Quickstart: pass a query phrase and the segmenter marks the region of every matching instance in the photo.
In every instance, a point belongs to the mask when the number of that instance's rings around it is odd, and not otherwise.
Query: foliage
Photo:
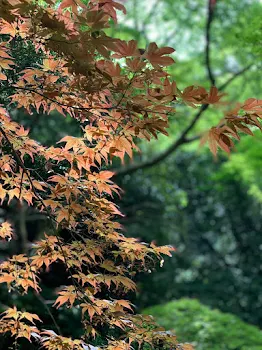
[[[224,311],[233,313],[250,323],[254,323],[261,327],[262,323],[261,315],[256,310],[261,309],[261,249],[262,245],[261,228],[261,204],[250,194],[242,179],[242,171],[239,167],[244,164],[235,162],[235,156],[243,157],[249,166],[246,171],[257,171],[257,185],[259,185],[260,168],[255,169],[255,161],[259,154],[260,143],[254,142],[254,162],[246,158],[247,150],[231,154],[230,161],[226,158],[213,161],[210,154],[202,152],[197,155],[194,151],[180,151],[169,161],[162,162],[158,167],[142,172],[137,172],[135,177],[124,177],[120,183],[126,194],[120,202],[121,208],[126,216],[121,219],[129,236],[138,235],[148,242],[153,236],[157,244],[169,243],[176,247],[176,251],[172,259],[157,268],[157,272],[139,278],[139,296],[137,302],[140,309],[173,299],[177,299],[185,296],[198,299],[206,304]],[[243,148],[248,139],[244,139],[238,146]],[[228,171],[238,164],[238,171]],[[140,191],[133,190],[138,186]]]
[[[138,155],[134,162],[138,166],[135,173],[127,172],[125,177],[121,179],[121,169],[117,181],[126,194],[119,204],[126,215],[121,221],[125,226],[128,235],[141,237],[148,242],[154,237],[157,243],[167,242],[177,247],[173,259],[166,261],[160,271],[139,278],[139,294],[137,302],[142,307],[185,296],[196,297],[207,304],[236,314],[248,322],[254,323],[261,327],[262,318],[256,310],[261,308],[261,204],[256,200],[261,200],[261,133],[253,130],[255,138],[244,137],[227,159],[219,154],[215,161],[208,155],[198,150],[198,136],[221,118],[221,110],[212,108],[205,112],[191,130],[187,141],[194,140],[190,143],[180,143],[181,148],[172,147],[197,113],[179,104],[175,118],[170,118],[169,138],[161,137],[155,142],[139,144],[143,151],[142,156]],[[177,64],[169,67],[170,74],[183,85],[196,81],[206,86],[210,84],[207,73],[205,58],[207,7],[208,1],[188,0],[182,2],[177,0],[167,0],[144,2],[132,0],[126,2],[128,16],[120,18],[120,24],[114,28],[114,35],[119,35],[128,40],[135,35],[141,47],[151,40],[171,45],[177,49],[175,54]],[[234,78],[226,87],[224,101],[244,100],[249,96],[261,96],[260,80],[261,62],[258,55],[261,50],[261,22],[262,6],[261,1],[238,0],[216,1],[216,3],[210,34],[210,65],[218,85],[223,85],[230,77]],[[168,158],[160,157],[169,149]],[[144,163],[149,166],[143,168],[138,167]]]
[[[260,173],[262,164],[260,153],[261,141],[261,134],[255,133],[254,142],[250,143],[248,139],[243,139],[242,143],[237,146],[237,151],[232,154],[229,161],[225,163],[221,170],[220,174],[217,174],[218,180],[222,178],[238,178],[248,189],[249,194],[254,197],[257,201],[262,202],[262,186],[261,177]]]
[[[214,85],[208,91],[202,87],[193,85],[180,90],[164,69],[175,61],[169,56],[174,50],[169,47],[158,47],[156,43],[149,44],[146,50],[140,50],[134,40],[124,41],[107,36],[104,31],[111,21],[117,22],[116,9],[125,12],[123,4],[109,0],[92,0],[87,3],[79,0],[65,0],[58,3],[53,0],[38,2],[27,0],[0,0],[0,13],[1,17],[0,32],[2,39],[0,49],[1,91],[6,93],[6,101],[0,110],[1,124],[1,173],[0,200],[7,206],[15,200],[20,207],[26,204],[35,208],[49,217],[50,233],[32,245],[29,254],[14,255],[1,264],[0,282],[5,283],[11,293],[27,294],[31,289],[37,296],[41,291],[41,274],[49,271],[54,266],[62,266],[65,279],[59,286],[53,306],[58,309],[66,307],[81,311],[82,335],[81,339],[73,339],[41,326],[39,316],[13,307],[4,312],[1,319],[0,332],[10,336],[9,341],[17,347],[21,337],[47,349],[94,349],[102,348],[120,350],[147,346],[171,349],[190,349],[190,345],[179,345],[174,334],[158,328],[151,318],[133,314],[133,307],[126,297],[137,289],[132,277],[138,272],[148,270],[157,263],[163,264],[163,255],[171,256],[172,247],[141,243],[136,238],[125,238],[121,232],[121,226],[114,218],[122,215],[112,198],[120,193],[120,189],[112,180],[114,173],[106,169],[115,157],[123,161],[137,149],[136,140],[157,138],[158,133],[167,134],[168,116],[174,114],[177,101],[193,107],[219,103],[222,96]],[[259,121],[262,115],[262,100],[250,98],[226,114],[221,123],[211,129],[207,136],[211,150],[215,155],[218,147],[229,153],[233,145],[231,138],[239,139],[240,132],[251,134],[249,126],[261,128]],[[48,147],[31,138],[28,129],[11,119],[9,110],[20,107],[29,114],[52,115],[53,111],[76,120],[81,133],[80,138],[67,135],[54,146]],[[21,67],[12,55],[12,49],[19,42],[23,48],[33,49],[37,58],[30,67]],[[2,236],[9,239],[13,234],[10,224],[6,223],[2,227]],[[96,336],[100,343],[94,345]]]
[[[237,350],[259,350],[262,346],[262,333],[257,327],[246,324],[237,317],[231,314],[223,313],[217,310],[213,310],[208,307],[201,304],[196,300],[190,299],[181,299],[179,300],[170,302],[166,304],[156,306],[149,308],[144,311],[147,314],[153,315],[161,325],[167,329],[174,330],[178,337],[183,340],[187,340],[193,342],[196,350]]]
[[[246,21],[251,25],[249,25],[244,33],[238,33],[238,37],[242,42],[244,46],[251,46],[252,50],[260,57],[261,57],[262,51],[261,45],[262,29],[261,23],[259,20],[259,16],[262,16],[261,15],[261,5],[256,3],[252,8],[252,10],[246,14]],[[246,23],[241,17],[237,20],[239,21],[238,26],[239,27],[246,24]],[[257,15],[258,13],[259,15],[258,17]]]
[[[144,38],[148,42],[152,40],[174,46],[177,50],[175,54],[177,64],[169,67],[169,72],[181,84],[186,85],[192,83],[192,81],[200,83],[207,87],[211,84],[207,76],[206,58],[206,39],[207,1],[193,0],[180,1],[176,0],[167,0],[144,2],[132,0],[126,2],[127,10],[127,18],[121,18],[120,23],[114,30],[116,36],[121,35],[128,40],[135,35],[140,41],[140,45],[144,46]],[[261,46],[259,40],[243,40],[253,28],[253,22],[259,25],[262,12],[262,6],[259,0],[250,1],[246,0],[229,0],[225,2],[216,1],[210,34],[209,46],[210,56],[210,64],[217,86],[222,86],[230,80],[224,89],[226,95],[224,99],[230,102],[243,100],[251,96],[260,96],[260,84],[259,79],[261,67],[261,62],[256,52]],[[189,110],[178,104],[177,109],[177,118],[170,118],[170,138],[160,137],[158,141],[143,145],[143,159],[154,159],[154,156],[169,148],[177,139],[194,117],[194,110]],[[189,135],[198,136],[221,119],[221,109],[211,109],[207,116],[203,112]],[[196,148],[196,144],[191,146]]]

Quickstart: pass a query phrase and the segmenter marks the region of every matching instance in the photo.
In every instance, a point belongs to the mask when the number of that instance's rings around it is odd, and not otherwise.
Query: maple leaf
[[[28,320],[32,323],[35,324],[35,320],[36,321],[42,322],[37,314],[33,314],[28,312],[22,312],[20,316],[20,319],[23,319],[24,318]]]
[[[0,80],[7,80],[7,76],[5,74],[0,71]]]
[[[116,53],[112,55],[113,58],[117,58],[128,57],[133,56],[131,57],[141,56],[137,47],[137,43],[135,40],[131,40],[127,42],[125,41],[119,41],[121,40],[117,41],[115,45],[115,49]]]
[[[156,252],[159,254],[162,254],[172,257],[172,253],[170,253],[177,250],[174,247],[170,246],[162,246],[158,247],[153,244],[155,243],[151,243],[151,245],[150,245],[154,250]]]
[[[125,11],[123,4],[113,0],[90,0],[85,3],[79,0],[47,0],[43,3],[27,0],[10,0],[1,2],[0,34],[9,36],[9,42],[0,42],[0,80],[5,80],[4,85],[15,91],[6,101],[29,112],[49,114],[51,118],[53,111],[77,120],[84,136],[78,138],[67,135],[60,140],[58,147],[46,147],[33,140],[25,128],[12,120],[5,109],[0,106],[1,132],[0,142],[3,151],[0,155],[0,201],[10,200],[23,201],[46,214],[54,223],[54,233],[33,245],[32,255],[17,254],[1,264],[0,283],[7,283],[10,290],[27,293],[30,288],[40,292],[38,272],[56,262],[63,265],[71,278],[59,293],[54,306],[81,306],[83,315],[84,334],[95,337],[105,324],[112,328],[120,328],[124,338],[108,339],[107,350],[128,350],[135,346],[141,346],[145,343],[152,347],[160,341],[168,348],[190,349],[190,345],[178,345],[175,336],[156,327],[152,320],[131,313],[132,305],[125,299],[115,300],[111,294],[122,294],[137,290],[132,278],[137,271],[148,270],[148,262],[159,261],[163,265],[163,255],[170,256],[174,248],[168,246],[158,247],[140,242],[136,239],[123,237],[121,224],[114,220],[115,215],[122,215],[117,206],[108,199],[108,195],[119,194],[121,189],[111,180],[115,173],[105,170],[116,156],[123,162],[127,154],[131,159],[133,151],[138,149],[135,143],[136,139],[151,139],[161,133],[167,135],[168,114],[175,112],[173,106],[178,98],[193,107],[203,104],[218,104],[222,96],[214,86],[208,92],[204,88],[192,85],[180,91],[164,69],[175,61],[169,55],[175,51],[168,47],[159,48],[156,43],[151,43],[145,51],[139,48],[134,40],[127,42],[107,36],[103,29],[110,26],[110,19],[117,20],[116,10]],[[239,132],[251,134],[253,126],[261,129],[262,100],[249,99],[243,104],[239,104],[235,110],[227,113],[221,122],[206,133],[205,138],[214,154],[220,148],[229,153],[233,145],[233,139],[240,139]],[[0,321],[0,333],[9,332],[14,339],[22,337],[31,341],[33,333],[47,350],[82,349],[93,348],[79,340],[60,336],[52,331],[40,332],[33,324],[40,319],[37,315],[19,311],[14,308],[6,313]],[[15,59],[11,57],[11,41],[14,36],[33,46],[36,53],[41,52],[37,66],[23,70],[14,85],[8,81],[4,70],[11,70],[15,76]],[[13,233],[9,223],[3,223],[0,227],[0,237],[9,239]],[[65,228],[71,236],[67,241],[55,236],[59,227]],[[36,171],[39,157],[44,164],[42,180]],[[29,156],[33,168],[28,168],[25,162]],[[97,297],[106,291],[105,300]],[[122,59],[118,64],[113,58]]]
[[[70,8],[72,9],[73,13],[77,14],[78,12],[78,8],[80,8],[85,9],[86,7],[81,0],[64,0],[60,3],[59,8],[59,9],[63,10],[63,9],[71,7]]]
[[[116,9],[122,11],[125,15],[126,11],[126,10],[123,4],[120,3],[112,0],[92,0],[89,2],[96,4],[97,1],[98,3],[98,9],[102,9],[103,12],[107,14],[113,19],[116,24],[117,22],[117,18]]]
[[[173,53],[175,51],[173,48],[167,47],[158,48],[158,47],[156,43],[150,43],[148,48],[143,56],[148,59],[151,64],[155,67],[172,65],[174,62],[173,58],[165,56],[164,55]]]
[[[198,105],[202,103],[208,98],[208,94],[206,90],[202,87],[196,87],[192,85],[193,86],[189,86],[182,91],[183,92],[178,91],[178,96],[180,96],[184,102],[193,107],[198,104]]]
[[[11,36],[11,37],[15,37],[17,33],[17,29],[18,27],[17,23],[14,22],[10,23],[3,19],[1,19],[0,24],[0,34],[7,34]]]
[[[100,171],[97,175],[98,178],[102,180],[108,180],[114,176],[114,172],[110,171]]]
[[[4,312],[2,313],[0,321],[0,332],[3,333],[2,329],[9,330],[13,336],[17,338],[22,337],[24,337],[31,341],[31,337],[35,334],[40,332],[39,331],[35,326],[29,325],[23,322],[23,320],[29,321],[31,324],[35,325],[35,321],[37,321],[42,322],[38,316],[38,315],[27,312],[24,312],[18,311],[16,307],[12,307],[14,308],[9,308]]]
[[[251,111],[262,112],[262,100],[257,99],[253,98],[250,98],[246,100],[243,106],[242,105],[243,110],[247,111]]]
[[[215,104],[219,102],[220,100],[225,94],[221,93],[219,93],[219,90],[215,87],[214,86],[210,88],[210,90],[209,94],[203,102],[204,103],[211,104]]]
[[[58,308],[62,306],[64,304],[69,304],[70,307],[72,307],[77,297],[76,291],[74,286],[67,286],[69,287],[65,287],[63,291],[59,292],[59,295],[61,296],[58,297],[53,305],[54,306],[55,306]]]
[[[0,58],[0,67],[3,69],[11,70],[13,68],[10,66],[14,65],[14,62],[11,60],[9,60],[4,58]],[[6,80],[4,76],[6,76],[2,73],[1,72],[2,79],[0,80]]]
[[[133,311],[133,309],[129,301],[125,300],[118,300],[117,299],[116,304],[128,309],[132,311]]]
[[[15,276],[5,273],[6,274],[2,274],[0,277],[0,283],[7,283],[8,285],[15,280]]]
[[[95,314],[99,314],[99,316],[102,312],[103,311],[94,305],[92,304],[88,304],[84,303],[79,305],[82,307],[82,314],[85,314],[83,313],[88,312],[89,318],[90,316],[90,320],[92,323],[92,320]]]
[[[11,224],[8,222],[3,222],[0,226],[0,238],[5,239],[11,240],[14,234]]]
[[[19,313],[16,307],[14,306],[13,308],[9,308],[0,315],[3,315],[2,318],[9,318],[18,319],[19,315]]]
[[[222,148],[225,152],[230,153],[231,148],[235,145],[234,144],[233,142],[230,138],[230,136],[235,136],[237,139],[237,135],[229,128],[225,126],[221,127],[223,128],[219,128],[215,127],[211,128],[208,134],[208,137],[209,147],[212,153],[215,155],[217,154],[218,147]]]

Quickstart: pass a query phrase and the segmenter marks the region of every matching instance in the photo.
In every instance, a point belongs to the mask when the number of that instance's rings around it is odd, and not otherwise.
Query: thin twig
[[[0,93],[5,90],[9,88],[20,89],[18,90],[28,91],[36,94],[60,106],[64,108],[73,109],[83,111],[90,111],[95,110],[97,106],[87,107],[83,107],[75,106],[64,104],[45,95],[44,94],[33,89],[22,87],[13,86],[9,86],[0,90]],[[121,107],[119,105],[121,101],[122,101],[124,96],[122,94],[121,99],[122,100],[115,105],[111,107],[106,107],[100,108],[108,111],[120,109],[121,108],[122,111],[130,111],[130,109],[122,106]],[[173,112],[161,112],[159,111],[155,112],[154,110],[146,109],[142,109],[142,107],[139,111],[140,113],[142,112],[147,113],[151,113],[168,116],[169,115],[173,114]],[[123,93],[126,94],[127,90]]]
[[[62,334],[61,330],[54,317],[45,301],[45,300],[39,293],[35,292],[34,293],[35,297],[40,301],[48,313],[54,324],[57,330],[59,335],[63,335]]]
[[[233,75],[218,88],[220,91],[224,90],[227,86],[233,82],[236,78],[243,74],[247,71],[251,69],[254,65],[253,63],[251,64],[250,64],[245,67],[244,68]]]

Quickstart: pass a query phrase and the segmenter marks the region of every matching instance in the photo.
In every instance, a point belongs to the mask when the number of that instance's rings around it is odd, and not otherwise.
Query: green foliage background
[[[177,249],[173,258],[166,261],[162,267],[157,266],[151,274],[140,276],[138,280],[139,290],[133,301],[141,309],[154,305],[162,305],[147,310],[158,318],[159,322],[171,329],[175,329],[179,338],[186,341],[196,341],[197,349],[242,350],[262,350],[261,334],[256,327],[247,325],[235,316],[213,311],[194,300],[168,301],[185,297],[196,298],[204,304],[236,315],[244,321],[262,326],[262,259],[262,222],[261,133],[256,132],[254,137],[244,136],[229,158],[220,152],[215,160],[206,147],[199,149],[199,140],[186,145],[153,167],[114,179],[125,191],[122,198],[117,201],[126,216],[121,221],[128,235],[137,237],[149,242],[153,240],[160,244],[173,244]],[[112,29],[108,29],[110,35],[129,40],[137,38],[140,48],[155,40],[159,46],[173,46],[176,50],[174,57],[177,63],[168,70],[177,82],[179,88],[194,84],[210,87],[205,64],[205,30],[207,10],[207,0],[152,0],[148,1],[126,0],[127,16],[120,15],[119,23]],[[211,30],[211,64],[218,86],[247,66],[251,66],[245,73],[240,75],[226,88],[224,100],[230,105],[234,101],[243,101],[248,97],[262,98],[261,88],[262,24],[262,5],[260,0],[229,0],[216,2],[216,9]],[[12,117],[31,129],[31,136],[46,145],[52,145],[67,134],[77,136],[77,122],[69,118],[65,119],[55,113],[51,116],[42,115],[38,117],[11,109]],[[171,145],[194,117],[194,110],[178,104],[176,115],[170,117],[170,137],[161,137],[155,142],[139,144],[143,155],[136,154],[133,163],[150,159]],[[20,229],[20,213],[15,205],[10,208],[1,207],[1,218],[13,220],[18,238],[11,247],[4,242],[0,243],[0,257],[3,261],[10,254],[21,252],[24,244]],[[48,224],[34,212],[26,210],[27,243],[40,238],[44,230],[48,230]],[[223,115],[224,107],[218,109],[212,108],[205,112],[189,136],[198,135],[217,123]],[[65,309],[57,322],[65,335],[79,336],[79,310],[74,310],[73,316]],[[32,312],[37,308],[42,311],[41,318],[52,327],[52,321],[42,303],[32,292],[22,302],[17,294],[11,302]],[[45,283],[44,295],[50,306],[54,301],[56,284],[63,283],[60,268],[53,268]],[[21,70],[36,63],[38,59],[33,52],[17,45],[13,52],[18,64],[16,69]],[[4,309],[8,294],[5,288],[0,288],[0,308]],[[5,103],[6,95],[1,93],[0,102]],[[126,158],[126,164],[132,163]],[[116,169],[120,164],[113,164]]]
[[[157,267],[157,272],[140,278],[140,292],[136,301],[141,308],[184,296],[199,298],[204,303],[227,312],[233,312],[248,322],[262,326],[261,313],[257,311],[262,307],[261,283],[262,269],[261,252],[262,248],[261,225],[262,202],[261,163],[261,132],[256,132],[254,137],[244,136],[228,158],[221,152],[215,160],[206,148],[199,149],[197,141],[182,147],[163,161],[148,169],[138,171],[117,180],[127,193],[120,204],[127,216],[123,221],[129,235],[137,236],[148,241],[155,240],[160,244],[173,244],[177,249],[174,258],[166,262],[162,268]],[[201,84],[208,88],[210,86],[205,63],[205,28],[207,17],[207,1],[198,0],[141,2],[133,0],[124,2],[127,7],[127,17],[123,18],[115,29],[114,34],[130,40],[134,35],[142,46],[153,40],[164,46],[172,46],[177,50],[174,55],[176,63],[169,71],[181,89],[190,84]],[[236,0],[217,1],[210,34],[211,65],[218,86],[247,66],[251,66],[244,74],[240,74],[226,89],[224,99],[229,106],[234,101],[243,101],[250,97],[261,98],[261,47],[262,29],[261,25],[262,5],[260,1]],[[135,161],[139,162],[150,159],[169,147],[193,118],[195,112],[183,106],[178,106],[176,115],[171,117],[169,138],[162,137],[154,143],[140,145],[143,151],[143,156],[137,155]],[[223,107],[208,109],[190,135],[200,134],[218,122],[223,115]]]
[[[184,299],[176,301],[172,301],[166,304],[152,307],[145,310],[144,312],[155,317],[159,324],[169,330],[173,330],[181,341],[190,342],[195,346],[196,350],[260,350],[262,347],[262,333],[257,327],[246,324],[237,317],[233,315],[221,312],[217,310],[213,310],[201,304],[196,300]]]

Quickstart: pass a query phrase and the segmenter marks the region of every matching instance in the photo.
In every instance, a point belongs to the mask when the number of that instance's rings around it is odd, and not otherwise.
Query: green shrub
[[[174,330],[180,341],[192,342],[196,350],[262,350],[262,333],[257,327],[248,324],[244,322],[237,317],[231,314],[223,313],[217,310],[213,310],[208,307],[201,304],[196,300],[188,299],[182,299],[177,301],[173,301],[163,305],[159,305],[145,309],[144,312],[146,314],[153,315],[160,325],[170,330]]]

